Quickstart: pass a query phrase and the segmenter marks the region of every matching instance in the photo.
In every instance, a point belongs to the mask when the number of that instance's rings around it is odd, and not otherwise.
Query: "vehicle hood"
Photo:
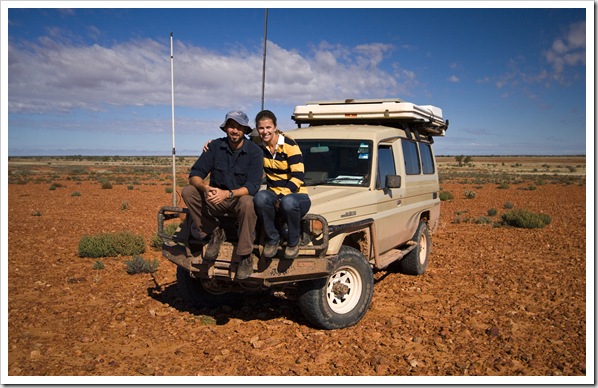
[[[312,204],[309,213],[321,215],[326,218],[329,224],[336,224],[356,221],[370,216],[376,212],[375,200],[371,200],[375,194],[366,187],[346,187],[318,185],[308,187],[309,194]]]

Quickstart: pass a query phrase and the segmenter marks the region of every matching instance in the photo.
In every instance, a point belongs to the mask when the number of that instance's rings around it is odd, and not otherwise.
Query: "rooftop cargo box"
[[[443,120],[441,108],[430,105],[417,105],[397,99],[356,100],[350,99],[342,101],[329,101],[309,102],[304,105],[296,106],[292,118],[300,127],[301,124],[318,125],[343,124],[368,124],[403,127],[407,123],[431,135],[444,136],[444,132],[448,127],[448,122]]]

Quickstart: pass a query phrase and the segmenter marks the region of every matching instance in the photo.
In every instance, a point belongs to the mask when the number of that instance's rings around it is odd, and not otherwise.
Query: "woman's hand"
[[[211,140],[208,140],[204,145],[202,151],[202,152],[206,152],[208,149],[209,143],[210,145]]]

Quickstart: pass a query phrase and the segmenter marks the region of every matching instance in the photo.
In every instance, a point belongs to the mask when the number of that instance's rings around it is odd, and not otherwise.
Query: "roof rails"
[[[309,124],[310,126],[344,124],[364,124],[389,126],[403,129],[411,127],[426,135],[437,136],[443,136],[448,127],[448,120],[444,121],[442,117],[442,109],[431,105],[424,105],[420,106],[402,100],[398,98],[390,99],[353,99],[330,101],[309,102],[304,105],[296,105],[292,118],[299,127],[303,124]]]

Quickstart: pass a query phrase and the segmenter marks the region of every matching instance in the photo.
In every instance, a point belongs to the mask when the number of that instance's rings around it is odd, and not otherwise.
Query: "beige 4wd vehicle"
[[[203,247],[193,237],[193,226],[186,208],[161,207],[158,217],[158,233],[163,239],[163,255],[177,265],[177,282],[183,295],[197,307],[213,307],[220,304],[230,304],[239,299],[238,293],[269,289],[277,296],[297,300],[305,318],[317,327],[328,329],[348,327],[358,322],[368,310],[373,294],[373,271],[382,270],[393,264],[400,272],[411,275],[421,275],[426,271],[431,245],[430,233],[437,228],[440,210],[438,175],[432,145],[435,136],[444,136],[449,121],[443,121],[441,109],[431,106],[419,106],[396,99],[388,100],[353,100],[310,103],[296,107],[293,118],[300,128],[287,132],[301,147],[305,166],[305,181],[312,203],[310,211],[303,219],[299,257],[290,261],[279,255],[270,260],[261,257],[264,242],[258,225],[253,256],[254,272],[247,280],[235,279],[238,258],[235,254],[235,228],[229,220],[220,220],[228,227],[227,238],[215,263],[202,261]],[[164,234],[164,223],[184,219],[174,236]]]

